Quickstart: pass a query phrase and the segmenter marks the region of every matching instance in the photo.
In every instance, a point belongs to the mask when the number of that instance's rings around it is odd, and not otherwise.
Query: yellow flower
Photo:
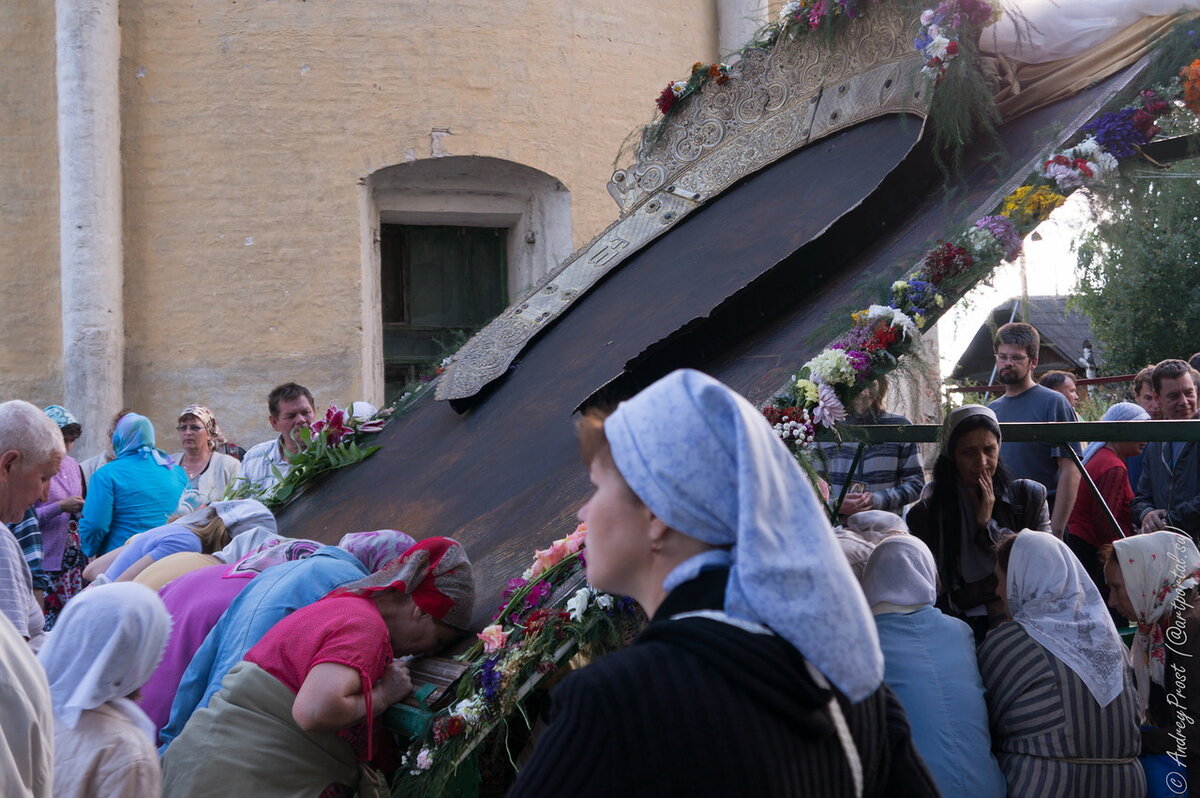
[[[914,314],[913,318],[914,322],[919,329],[924,327],[925,322],[925,318],[922,314]]]
[[[851,320],[856,325],[860,325],[864,323],[868,320],[868,310],[861,310],[856,312],[851,312]]]
[[[805,379],[798,379],[797,386],[800,390],[805,403],[810,404],[817,404],[819,396],[819,388],[813,381]]]
[[[1005,199],[1002,206],[1002,214],[1009,217],[1018,225],[1039,223],[1047,218],[1053,210],[1065,202],[1065,197],[1055,192],[1046,186],[1040,186],[1035,189],[1031,186],[1020,186]]]

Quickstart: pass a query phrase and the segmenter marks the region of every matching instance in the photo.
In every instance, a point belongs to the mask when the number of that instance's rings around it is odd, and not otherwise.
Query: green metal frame
[[[1200,420],[1176,420],[1168,421],[1070,422],[1000,423],[1002,439],[1007,442],[1036,442],[1067,443],[1083,441],[1137,441],[1152,442],[1175,441],[1200,441]],[[840,425],[834,430],[823,430],[816,436],[818,441],[859,442],[850,474],[854,472],[867,444],[888,442],[929,443],[940,441],[942,425]],[[1100,506],[1104,507],[1107,520],[1118,537],[1126,537],[1074,449],[1068,450],[1082,478]],[[849,480],[831,509],[832,520],[837,523],[837,512],[849,489]]]

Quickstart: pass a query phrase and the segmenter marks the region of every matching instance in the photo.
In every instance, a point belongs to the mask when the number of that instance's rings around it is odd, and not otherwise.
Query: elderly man
[[[0,779],[4,795],[51,796],[54,732],[50,698],[46,678],[29,648],[41,642],[43,618],[32,593],[32,578],[20,548],[6,524],[19,522],[32,503],[46,498],[50,481],[57,472],[65,450],[61,432],[51,419],[36,407],[21,400],[0,403],[0,612],[8,620],[0,620],[0,730]]]
[[[300,449],[300,441],[295,437],[298,430],[309,426],[315,418],[315,408],[312,394],[306,387],[290,381],[274,388],[268,396],[269,424],[278,433],[277,437],[254,446],[247,451],[241,466],[241,483],[254,487],[263,495],[273,492],[279,481],[290,469],[289,456],[297,453]]]
[[[1183,530],[1195,539],[1200,533],[1200,448],[1193,442],[1149,442],[1143,452],[1141,473],[1131,508],[1132,520],[1141,525],[1141,532],[1153,532],[1170,526]],[[1162,417],[1167,420],[1186,420],[1197,418],[1197,379],[1200,375],[1183,360],[1167,359],[1154,366],[1151,379]]]
[[[45,413],[27,402],[16,400],[0,404],[0,611],[35,650],[40,643],[44,618],[34,596],[32,576],[18,541],[6,525],[18,523],[35,502],[46,500],[51,480],[57,473],[66,449],[61,432]]]

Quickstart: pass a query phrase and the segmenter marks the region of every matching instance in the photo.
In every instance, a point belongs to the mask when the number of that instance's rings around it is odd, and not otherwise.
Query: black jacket
[[[750,633],[720,622],[698,618],[670,621],[672,615],[693,610],[722,608],[728,570],[715,569],[679,587],[668,596],[645,631],[631,647],[612,653],[566,678],[553,692],[551,722],[536,742],[534,753],[509,796],[818,796],[828,798],[853,795],[850,770],[826,706],[832,693],[815,685],[799,652],[780,637]],[[937,788],[913,746],[904,710],[885,686],[855,705],[838,696],[863,764],[865,796],[936,796]]]
[[[1173,468],[1170,463],[1170,442],[1151,442],[1144,448],[1142,471],[1131,507],[1132,518],[1140,524],[1145,514],[1154,509],[1167,509],[1167,525],[1182,529],[1194,539],[1200,538],[1200,446],[1193,442],[1185,442]]]

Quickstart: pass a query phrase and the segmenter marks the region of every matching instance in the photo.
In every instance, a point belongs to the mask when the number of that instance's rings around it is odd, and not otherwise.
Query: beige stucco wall
[[[58,175],[56,142],[55,31],[54,2],[2,0],[0,4],[0,112],[0,273],[4,287],[0,294],[0,398],[51,399],[61,391],[61,323],[59,314],[58,241]]]
[[[605,187],[618,146],[635,126],[652,118],[654,98],[668,79],[685,76],[692,61],[717,57],[715,0],[602,1],[516,0],[447,3],[362,0],[355,2],[138,0],[120,4],[125,274],[126,404],[152,416],[165,448],[174,448],[174,414],[191,401],[208,404],[234,438],[247,445],[267,436],[264,395],[276,383],[292,378],[311,387],[320,403],[360,398],[376,364],[363,361],[363,331],[378,320],[363,317],[360,180],[386,166],[433,155],[431,131],[442,128],[441,152],[505,159],[543,171],[562,182],[572,196],[573,243],[582,244],[616,217]],[[0,94],[9,103],[0,125],[5,150],[0,185],[1,266],[7,287],[0,305],[7,340],[0,356],[0,394],[45,403],[58,400],[61,384],[58,271],[53,2],[0,0],[0,43],[11,66],[0,73]]]

